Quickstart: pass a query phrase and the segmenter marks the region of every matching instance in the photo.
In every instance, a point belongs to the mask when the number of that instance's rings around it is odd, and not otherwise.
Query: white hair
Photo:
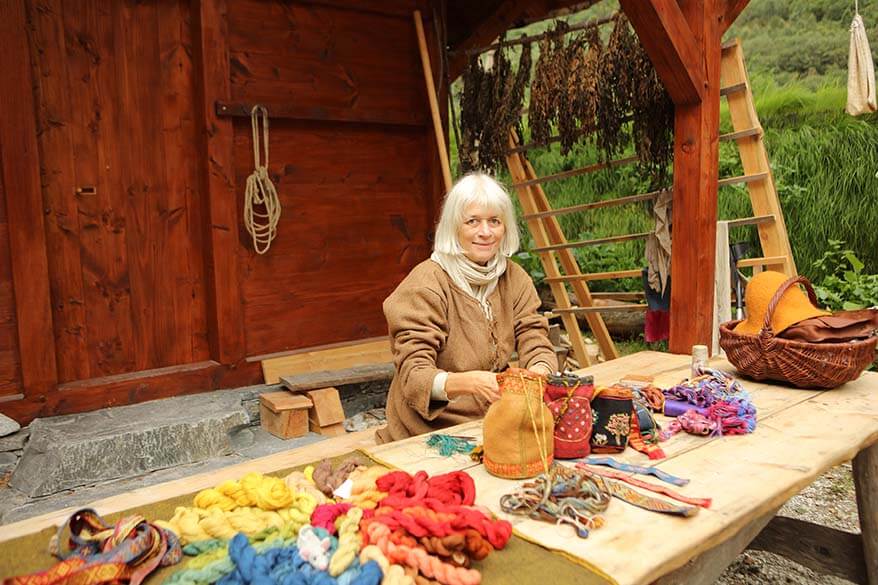
[[[436,231],[434,250],[440,253],[459,256],[464,252],[458,240],[458,231],[464,219],[465,210],[470,204],[475,203],[487,209],[496,211],[505,227],[505,232],[499,248],[499,254],[509,257],[519,249],[520,240],[513,203],[504,188],[487,174],[476,172],[465,176],[454,185],[445,198]]]

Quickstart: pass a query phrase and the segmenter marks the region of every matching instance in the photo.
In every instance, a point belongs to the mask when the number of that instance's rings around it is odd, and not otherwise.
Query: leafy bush
[[[536,285],[541,285],[546,277],[542,264],[538,256],[526,250],[513,254],[511,259],[524,268],[531,277]]]
[[[829,240],[830,248],[812,266],[813,272],[819,279],[814,285],[815,292],[821,304],[833,310],[855,310],[878,305],[878,274],[863,274],[864,265],[851,249],[843,249],[844,241]]]

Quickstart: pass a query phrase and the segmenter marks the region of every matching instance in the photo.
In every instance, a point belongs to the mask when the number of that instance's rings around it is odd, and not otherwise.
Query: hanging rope
[[[281,206],[276,189],[268,174],[269,152],[269,125],[267,108],[257,104],[251,111],[251,127],[253,140],[254,170],[246,182],[244,212],[245,227],[252,238],[255,251],[260,255],[266,253],[277,234],[277,226],[281,213]],[[260,162],[260,142],[264,153],[264,165]],[[260,134],[260,116],[261,118],[261,137]]]

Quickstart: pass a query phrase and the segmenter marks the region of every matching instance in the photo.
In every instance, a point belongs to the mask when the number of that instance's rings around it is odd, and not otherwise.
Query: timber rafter
[[[490,14],[458,40],[449,49],[454,52],[449,58],[448,65],[449,79],[454,80],[462,73],[465,67],[468,57],[464,52],[469,49],[487,45],[510,28],[545,18],[547,14],[562,12],[566,9],[575,6],[581,7],[595,2],[585,3],[581,0],[540,0],[533,2],[523,2],[519,0],[501,0],[494,8]]]
[[[620,0],[621,5],[675,104],[692,104],[700,102],[704,97],[706,82],[704,75],[704,60],[690,28],[676,0]]]
[[[721,14],[720,29],[721,36],[733,23],[744,9],[749,3],[749,0],[726,0]]]

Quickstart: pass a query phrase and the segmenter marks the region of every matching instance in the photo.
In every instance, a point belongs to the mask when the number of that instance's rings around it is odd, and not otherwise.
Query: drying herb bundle
[[[592,139],[605,159],[610,160],[622,154],[632,140],[642,168],[656,185],[665,182],[673,151],[673,105],[656,72],[625,16],[621,12],[614,16],[613,29],[604,47],[597,25],[586,28],[583,33],[571,37],[568,25],[560,20],[539,42],[540,53],[530,85],[530,101],[528,112],[531,140],[538,144],[547,144],[557,128],[563,155],[582,139]],[[463,76],[464,89],[461,100],[461,122],[462,134],[459,152],[463,171],[479,169],[492,170],[503,161],[508,141],[508,131],[519,124],[525,86],[530,78],[531,62],[530,45],[524,45],[518,67],[514,74],[505,47],[495,53],[493,67],[486,69],[478,57],[472,58]]]
[[[504,159],[507,146],[509,129],[519,124],[525,87],[530,76],[531,62],[531,46],[525,43],[522,48],[517,70],[514,74],[506,50],[502,48],[495,53],[493,66],[489,69],[484,68],[478,56],[472,57],[463,76],[463,92],[461,104],[461,142],[459,150],[461,169],[465,172],[479,169],[491,170],[497,167]]]
[[[631,93],[632,137],[639,160],[639,165],[644,172],[649,175],[654,186],[666,184],[668,171],[673,155],[674,105],[644,49],[638,43],[639,51],[631,69],[639,73],[632,81]]]
[[[597,126],[596,143],[608,161],[621,152],[628,141],[623,129],[630,110],[632,72],[630,68],[638,51],[639,43],[630,28],[627,19],[619,12],[615,19],[614,27],[600,61],[598,72],[599,80],[596,107]]]
[[[583,136],[590,136],[597,128],[597,94],[599,82],[598,70],[603,49],[597,26],[592,26],[568,45],[567,51],[568,55],[566,60],[568,73],[564,95],[558,114],[558,127],[562,154],[566,154]]]
[[[539,46],[540,52],[531,86],[530,101],[528,112],[528,119],[532,140],[538,143],[546,143],[551,136],[552,126],[559,120],[559,111],[563,106],[564,95],[559,91],[567,85],[567,68],[570,55],[565,46],[565,34],[570,28],[564,21],[557,21],[553,29],[541,41]]]
[[[461,168],[464,172],[468,172],[478,167],[478,161],[477,140],[482,126],[483,114],[481,110],[482,103],[479,98],[483,79],[485,74],[478,56],[473,56],[469,61],[462,76],[463,84],[463,90],[461,96],[461,115],[460,119],[461,131],[460,142],[458,146],[459,159]]]

